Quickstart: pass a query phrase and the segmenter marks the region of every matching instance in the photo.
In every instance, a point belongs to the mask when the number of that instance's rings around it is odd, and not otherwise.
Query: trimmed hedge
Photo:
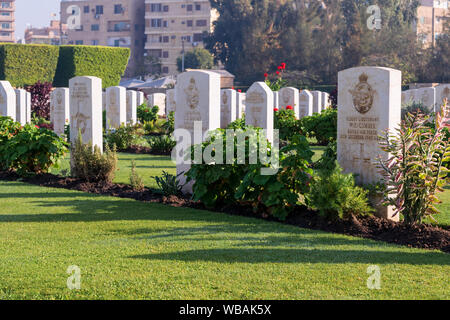
[[[44,82],[52,82],[54,78],[59,56],[59,46],[41,45],[4,44],[0,44],[0,79],[7,80],[15,87],[23,87],[34,84],[39,81]]]
[[[59,59],[55,78],[53,82],[54,86],[59,87],[67,87],[70,79],[76,76],[95,76],[102,79],[103,88],[118,85],[123,74],[127,66],[130,54],[130,50],[126,48],[91,46],[60,46]]]
[[[0,44],[0,79],[9,81],[13,87],[24,87],[28,85],[32,85],[39,81],[42,82],[52,82],[54,86],[61,87],[67,87],[70,78],[77,76],[95,76],[102,79],[103,88],[118,85],[123,74],[127,66],[130,54],[130,50],[126,48],[91,46],[65,46],[18,44],[5,44]]]

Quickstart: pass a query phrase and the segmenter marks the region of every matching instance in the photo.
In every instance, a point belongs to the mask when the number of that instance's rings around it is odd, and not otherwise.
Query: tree
[[[194,48],[194,49],[185,53],[185,59],[184,66],[186,70],[186,68],[195,69],[211,69],[214,65],[214,58],[211,53],[207,50],[202,48]],[[182,72],[182,57],[177,57],[177,65],[178,71]]]

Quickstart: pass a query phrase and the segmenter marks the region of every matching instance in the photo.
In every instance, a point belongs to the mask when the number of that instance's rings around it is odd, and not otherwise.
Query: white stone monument
[[[57,88],[52,91],[51,95],[50,104],[50,119],[53,124],[54,132],[60,136],[64,133],[65,129],[65,125],[69,123],[70,115],[70,108],[69,103],[70,97],[69,92],[69,88]]]
[[[380,149],[378,138],[384,130],[389,129],[392,133],[401,121],[401,72],[393,69],[377,67],[357,67],[338,72],[338,128],[337,153],[338,161],[345,172],[357,174],[356,179],[359,184],[373,184],[379,182],[382,178],[380,171],[376,166],[377,157],[387,160],[389,155]],[[393,208],[380,206],[378,210],[380,216],[391,219],[393,215]],[[398,214],[394,219],[398,220]]]
[[[313,113],[321,113],[322,109],[322,95],[320,91],[312,91],[313,99]]]
[[[447,106],[449,106],[450,104],[450,84],[440,84],[435,88],[436,90],[436,105],[435,112],[440,112],[440,111],[445,99],[447,100]]]
[[[84,144],[92,143],[93,147],[97,146],[102,152],[103,148],[102,109],[102,81],[100,78],[87,76],[81,76],[70,79],[69,83],[70,95],[70,139],[73,144],[76,140],[80,131]]]
[[[246,94],[246,124],[249,125],[266,129],[267,138],[272,144],[273,140],[274,116],[273,93],[265,82],[255,82],[248,90]]]
[[[299,94],[299,119],[304,117],[307,116],[312,116],[313,114],[313,96],[311,92],[307,90],[302,90]]]
[[[171,112],[175,112],[176,110],[176,89],[170,89],[166,91],[167,105],[166,110],[168,115]]]
[[[149,105],[147,105],[151,108],[154,106],[158,106],[159,108],[158,114],[159,116],[163,116],[166,115],[166,95],[163,93],[155,93],[153,94],[148,96]]]
[[[280,107],[279,92],[277,91],[273,91],[273,102],[274,108],[276,108],[280,109]]]
[[[10,83],[7,81],[0,81],[0,116],[2,116],[11,117],[15,122],[16,120],[16,94]]]
[[[192,145],[201,143],[206,133],[220,127],[220,75],[216,73],[205,71],[190,71],[178,75],[176,89],[175,133],[177,133],[177,129],[184,129],[189,135],[190,140],[182,143],[177,143],[176,149],[177,169],[177,175],[179,175],[179,182],[185,185],[186,177],[181,173],[189,171],[190,164],[182,163],[186,153]],[[183,187],[183,192],[188,193],[192,193],[192,182]],[[199,126],[199,131],[194,132],[194,128],[196,121]]]
[[[329,107],[330,103],[329,102],[329,94],[326,92],[322,92],[322,98],[321,96],[322,102],[322,110],[323,110]]]
[[[224,129],[232,122],[236,120],[236,91],[232,89],[223,89],[225,90],[221,90],[221,128]]]
[[[281,89],[280,89],[279,93],[280,105],[280,109],[286,109],[287,106],[291,106],[293,108],[296,118],[298,119],[300,115],[299,110],[299,90],[295,88],[291,87],[285,87]]]
[[[239,92],[237,92],[236,95],[236,119],[241,119],[245,112],[245,93]]]
[[[26,106],[27,100],[26,102],[27,97],[26,92],[24,89],[15,89],[16,99],[16,122],[18,122],[22,125],[25,125],[27,122]]]
[[[102,111],[106,111],[106,92],[102,92]]]
[[[137,106],[140,106],[145,103],[145,97],[144,92],[138,91],[137,92]]]
[[[435,110],[436,102],[436,89],[433,87],[424,87],[426,88],[422,88],[418,89],[418,95],[420,102],[432,112],[436,111]]]
[[[30,92],[26,92],[26,121],[27,123],[31,123],[31,117],[32,101],[32,97]]]
[[[127,120],[126,101],[126,88],[119,86],[114,86],[106,89],[106,125],[107,129],[115,129],[119,128],[122,124],[126,124]]]
[[[136,124],[137,120],[137,98],[138,96],[136,91],[130,90],[126,92],[126,122],[133,125]]]

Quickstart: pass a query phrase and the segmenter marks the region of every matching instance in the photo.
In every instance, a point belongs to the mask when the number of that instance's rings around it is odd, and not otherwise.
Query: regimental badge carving
[[[260,104],[265,102],[263,101],[265,101],[263,96],[262,93],[254,91],[247,93],[246,98],[246,102],[252,104]]]
[[[196,82],[194,78],[191,78],[190,82],[187,88],[184,90],[186,95],[186,102],[188,106],[192,109],[196,109],[198,107],[199,101],[199,91],[196,85]]]
[[[59,105],[61,105],[63,100],[62,92],[60,91],[59,90],[56,94],[56,98],[58,106]]]
[[[223,90],[222,99],[222,104],[227,105],[228,103],[228,96],[226,92],[224,91]]]
[[[359,76],[359,82],[353,90],[348,90],[352,94],[354,107],[359,113],[364,114],[368,112],[372,108],[374,100],[374,96],[375,92],[372,88],[367,82],[368,76],[364,73]]]
[[[290,95],[288,91],[287,90],[283,90],[282,94],[282,98],[285,105],[287,105],[289,103],[290,99]]]

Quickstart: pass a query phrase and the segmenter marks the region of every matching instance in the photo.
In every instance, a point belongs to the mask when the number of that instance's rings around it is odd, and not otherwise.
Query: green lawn
[[[261,220],[183,208],[178,208],[123,199],[93,195],[61,189],[43,188],[22,183],[0,181],[0,299],[242,299],[450,299],[448,283],[450,271],[450,255],[441,252],[413,249],[374,241],[304,229]],[[81,268],[81,290],[70,291],[66,286],[68,275],[66,271],[71,264]],[[381,272],[381,290],[369,290],[366,285],[369,265],[379,265]]]

